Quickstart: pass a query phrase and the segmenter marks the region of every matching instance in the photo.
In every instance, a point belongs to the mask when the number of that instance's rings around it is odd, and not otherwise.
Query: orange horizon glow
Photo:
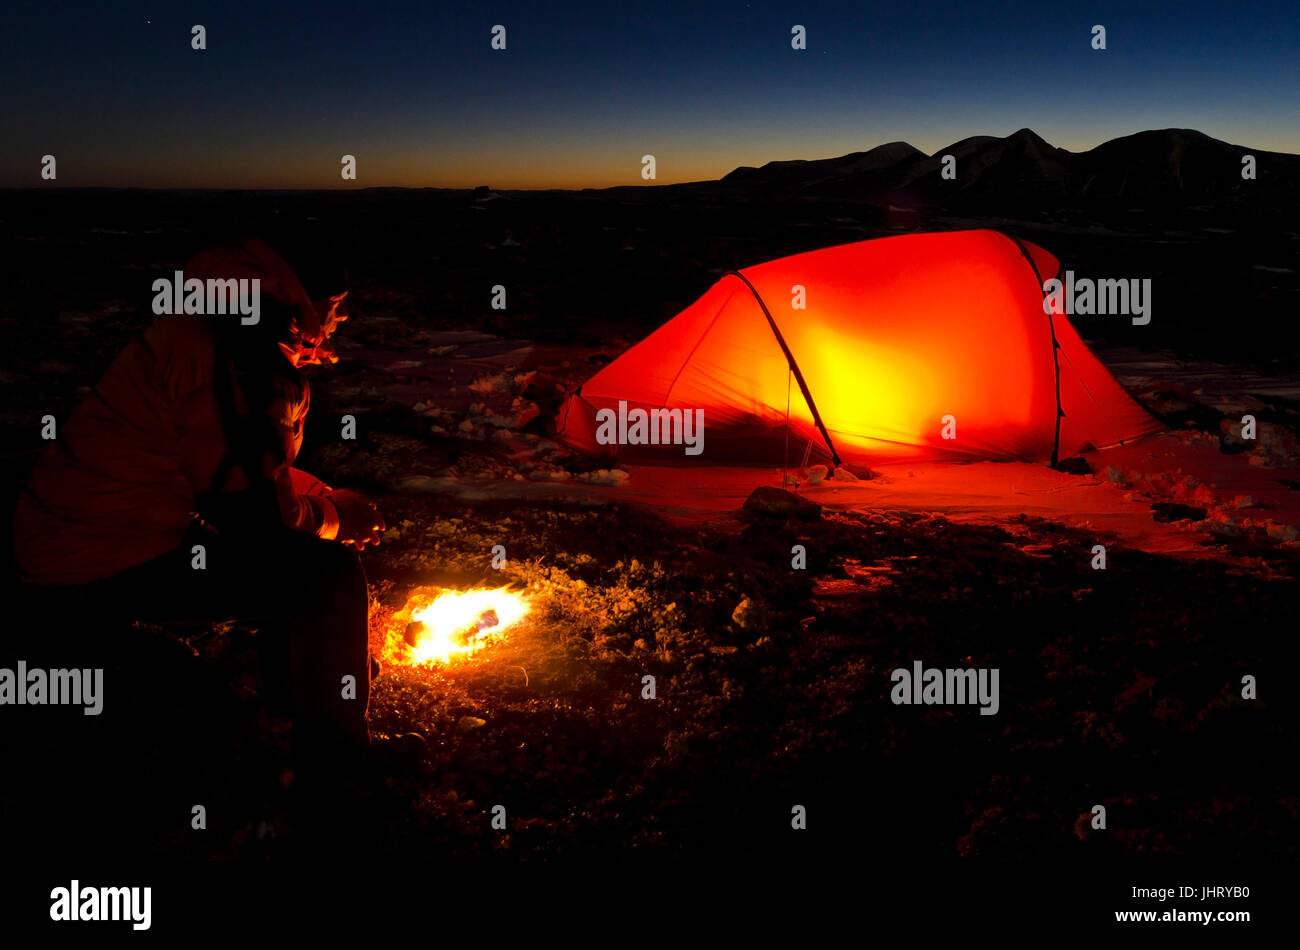
[[[58,188],[241,189],[346,191],[370,188],[429,188],[468,189],[485,185],[497,190],[571,190],[659,186],[718,180],[739,166],[757,167],[772,161],[828,159],[873,148],[891,141],[905,141],[929,155],[974,134],[1011,134],[1013,127],[990,130],[968,129],[910,137],[905,130],[812,136],[742,134],[732,140],[667,137],[587,148],[571,143],[534,143],[514,149],[494,140],[472,152],[463,146],[439,150],[392,141],[291,149],[279,146],[256,152],[251,145],[223,153],[218,167],[209,148],[181,145],[163,154],[125,145],[117,163],[80,160],[73,149],[60,149],[59,180],[43,183],[34,164],[31,181],[11,184]],[[1200,131],[1229,143],[1266,151],[1300,153],[1300,132],[1285,134],[1258,129],[1207,129]],[[1140,129],[1066,131],[1025,122],[1052,145],[1077,153]],[[338,174],[342,154],[356,154],[359,177],[354,181],[343,181]],[[656,179],[641,178],[641,155],[656,155]],[[1176,127],[1169,122],[1151,127]]]

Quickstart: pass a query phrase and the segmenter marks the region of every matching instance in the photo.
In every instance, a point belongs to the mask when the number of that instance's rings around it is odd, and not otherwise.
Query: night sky
[[[1078,4],[900,3],[673,3],[321,3],[302,4],[28,4],[6,11],[2,39],[4,91],[0,114],[0,186],[38,186],[41,155],[58,157],[58,186],[291,188],[393,186],[593,187],[640,183],[641,155],[656,155],[659,184],[719,177],[738,165],[837,155],[901,139],[929,153],[970,134],[1006,135],[1026,125],[1057,146],[1078,151],[1145,128],[1186,127],[1256,149],[1300,152],[1300,3],[1171,3],[1137,11],[1131,2]],[[345,152],[358,156],[358,181],[341,182],[338,161]],[[790,29],[797,22],[808,30],[808,50],[792,51]],[[1107,26],[1107,51],[1090,49],[1092,24]],[[190,26],[207,27],[207,51],[191,50]],[[507,26],[507,51],[490,49],[491,27]]]

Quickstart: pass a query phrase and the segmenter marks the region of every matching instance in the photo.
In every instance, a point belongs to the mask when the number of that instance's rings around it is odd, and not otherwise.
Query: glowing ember
[[[528,601],[520,594],[504,588],[443,592],[426,606],[415,609],[411,615],[413,630],[410,663],[449,662],[453,657],[471,654],[480,649],[489,639],[498,638],[510,627],[529,613]]]

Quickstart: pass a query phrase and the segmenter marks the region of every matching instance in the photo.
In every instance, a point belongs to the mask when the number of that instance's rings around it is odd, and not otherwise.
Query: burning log
[[[403,628],[403,640],[411,649],[413,662],[422,663],[434,660],[447,662],[454,656],[472,653],[479,649],[490,636],[497,637],[529,612],[528,602],[523,595],[503,588],[493,590],[445,591],[423,606],[413,608],[410,622]]]
[[[452,633],[451,638],[453,642],[462,647],[470,647],[481,632],[499,626],[499,617],[495,609],[490,608],[481,612],[474,622]]]
[[[420,640],[427,632],[427,627],[422,621],[412,621],[406,625],[404,632],[404,639],[407,644],[413,648],[418,646]]]

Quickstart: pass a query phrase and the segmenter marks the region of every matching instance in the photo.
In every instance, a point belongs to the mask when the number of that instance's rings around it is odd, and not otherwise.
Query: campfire
[[[507,631],[530,612],[529,602],[522,593],[504,587],[495,589],[483,588],[463,591],[423,589],[413,593],[406,606],[397,616],[405,643],[405,662],[414,665],[444,664],[476,653],[492,641],[502,639]]]

